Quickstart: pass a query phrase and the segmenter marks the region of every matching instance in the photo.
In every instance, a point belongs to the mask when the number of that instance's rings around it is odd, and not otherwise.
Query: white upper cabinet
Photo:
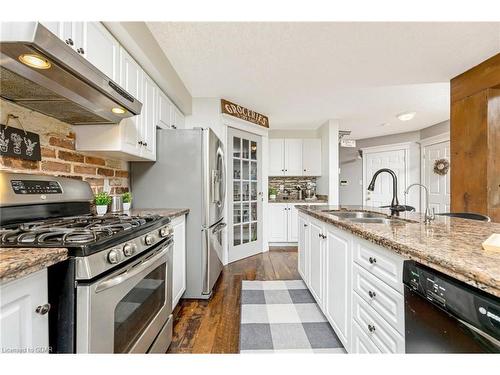
[[[302,167],[302,139],[284,139],[284,160],[285,176],[300,176],[303,174]]]
[[[119,56],[120,46],[116,39],[114,38],[100,22],[85,22],[84,27],[84,42],[82,47],[83,51],[76,50],[80,53],[90,62],[101,71],[114,81],[118,81],[119,77]]]
[[[143,75],[143,106],[141,114],[142,120],[141,133],[142,149],[141,156],[149,160],[156,160],[156,131],[157,115],[156,111],[157,95],[157,88],[155,83],[145,72]]]
[[[157,127],[164,129],[167,129],[171,127],[171,109],[172,105],[170,101],[166,95],[158,89],[157,101],[158,111],[157,109],[158,116]]]
[[[81,151],[91,151],[109,155],[126,161],[156,161],[156,128],[184,128],[184,116],[162,91],[154,81],[128,53],[100,22],[44,22],[42,24],[73,48],[101,71],[118,84],[143,104],[140,115],[122,120],[119,125],[100,125],[80,126],[74,127],[77,135],[77,149]]]
[[[312,139],[303,139],[302,150],[302,158],[303,176],[321,176],[321,158],[322,154],[321,145],[321,139],[310,138]]]
[[[293,139],[271,138],[269,141],[269,176],[321,176],[321,139]]]
[[[284,140],[280,139],[270,138],[269,141],[269,176],[280,176],[284,175]]]

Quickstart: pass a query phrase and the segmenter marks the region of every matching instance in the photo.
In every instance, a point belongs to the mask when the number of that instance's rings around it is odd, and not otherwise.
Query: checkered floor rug
[[[289,281],[242,281],[241,306],[240,353],[292,353],[296,352],[315,353],[345,353],[343,346],[302,280],[291,280]]]

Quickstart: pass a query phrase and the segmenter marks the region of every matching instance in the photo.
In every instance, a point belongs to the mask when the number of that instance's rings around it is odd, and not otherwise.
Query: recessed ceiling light
[[[51,65],[50,61],[45,58],[44,57],[37,54],[23,54],[19,56],[19,60],[24,64],[30,67],[38,69],[48,69],[52,66]]]
[[[407,121],[411,120],[415,117],[416,113],[417,112],[406,112],[397,115],[397,118],[402,121]]]
[[[116,114],[125,114],[126,112],[126,110],[120,107],[115,107],[111,109],[112,112]]]

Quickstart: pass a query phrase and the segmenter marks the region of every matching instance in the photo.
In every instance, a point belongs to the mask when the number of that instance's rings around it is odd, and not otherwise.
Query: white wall
[[[348,186],[339,186],[339,197],[341,205],[362,205],[363,201],[363,194],[361,182],[362,181],[363,169],[362,159],[358,158],[358,150],[362,148],[394,144],[408,142],[417,142],[425,138],[449,132],[449,121],[445,121],[420,130],[384,136],[358,140],[355,148],[340,148],[340,178],[349,182]]]
[[[317,179],[317,194],[328,195],[329,205],[337,205],[339,202],[339,177],[338,173],[339,161],[338,135],[339,129],[339,123],[335,120],[327,120],[318,130],[318,135],[321,139],[322,145],[322,176]]]

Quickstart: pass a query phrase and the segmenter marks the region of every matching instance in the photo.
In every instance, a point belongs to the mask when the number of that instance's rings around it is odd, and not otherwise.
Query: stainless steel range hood
[[[15,103],[74,125],[105,124],[115,124],[125,118],[140,114],[142,104],[95,67],[83,57],[38,22],[2,22],[0,40],[0,96]],[[47,63],[42,69],[31,67],[22,62],[22,56],[46,59]],[[114,107],[116,112],[124,110],[122,114],[113,112]]]

